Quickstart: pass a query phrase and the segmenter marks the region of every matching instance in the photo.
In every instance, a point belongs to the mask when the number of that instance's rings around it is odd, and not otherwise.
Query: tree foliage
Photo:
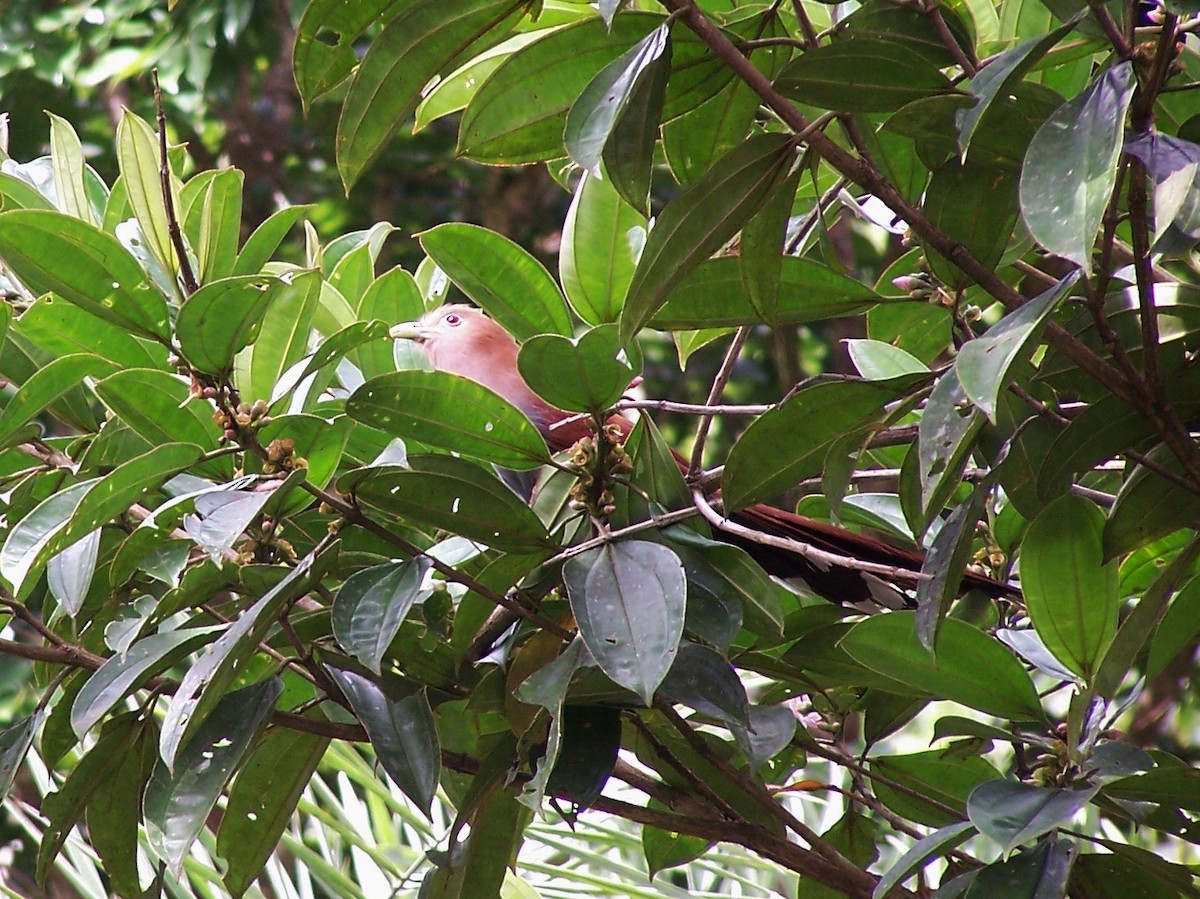
[[[0,733],[0,770],[8,787],[28,752],[62,773],[44,802],[37,874],[44,879],[75,825],[85,826],[115,895],[154,893],[212,831],[229,893],[250,889],[331,740],[368,742],[382,771],[426,814],[440,788],[457,811],[448,839],[430,853],[422,896],[495,895],[536,811],[607,812],[641,825],[650,870],[688,862],[718,842],[738,844],[800,877],[800,896],[1024,896],[1193,895],[1194,821],[1200,800],[1194,708],[1200,450],[1195,442],[1200,160],[1195,2],[1171,0],[1144,21],[1133,4],[866,1],[854,7],[730,0],[410,0],[350,3],[310,0],[296,25],[293,66],[300,99],[309,111],[338,109],[335,169],[350,192],[402,130],[456,116],[458,155],[486,165],[545,164],[569,195],[556,276],[525,247],[486,227],[448,222],[419,234],[423,262],[378,271],[391,224],[329,237],[288,206],[244,228],[244,173],[191,158],[146,119],[125,110],[112,139],[117,178],[97,175],[72,124],[52,115],[47,156],[2,160],[0,200],[4,405],[0,415],[0,601],[12,622],[0,652],[34,661],[43,699]],[[729,512],[803,487],[798,509],[925,552],[921,571],[900,576],[908,607],[870,614],[779,581],[723,537]],[[520,373],[543,398],[594,422],[593,441],[555,459],[530,421],[486,387],[428,367],[387,329],[439,305],[456,290],[521,339]],[[612,408],[655,407],[619,397],[668,338],[680,357],[734,333],[701,403],[663,405],[700,422],[693,443],[701,463],[711,414],[750,416],[721,466],[683,476],[649,416],[620,448],[602,424]],[[721,405],[722,387],[749,335],[786,341],[833,320],[856,322],[852,376],[806,379],[760,407]],[[892,245],[886,271],[845,266],[848,234]],[[815,833],[803,796],[828,789],[843,798],[841,819]],[[536,472],[539,488],[527,506],[498,469]],[[968,566],[1020,589],[961,592]],[[138,873],[138,853],[160,870],[153,885]],[[867,560],[844,559],[871,577],[889,573]]]

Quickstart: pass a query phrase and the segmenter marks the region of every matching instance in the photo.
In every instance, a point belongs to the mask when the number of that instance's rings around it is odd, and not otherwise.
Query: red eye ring
[[[444,317],[443,321],[448,325],[453,326],[459,325],[462,321],[461,316],[455,313],[450,313]]]

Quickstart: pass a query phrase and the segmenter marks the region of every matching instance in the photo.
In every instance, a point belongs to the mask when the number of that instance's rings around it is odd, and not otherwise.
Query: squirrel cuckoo
[[[905,602],[906,596],[883,576],[829,560],[829,555],[912,572],[920,571],[924,557],[874,539],[760,503],[726,515],[736,532],[718,530],[717,538],[745,549],[768,573],[784,579],[801,578],[811,591],[832,601],[847,604],[867,602],[894,607]],[[484,385],[524,412],[545,438],[552,452],[567,449],[592,432],[587,421],[571,414],[549,404],[527,387],[516,365],[520,345],[499,325],[473,306],[449,304],[429,312],[418,321],[394,325],[389,332],[394,339],[409,339],[420,345],[435,369],[463,376]],[[824,553],[818,560],[776,545],[765,545],[746,534],[744,530],[793,540]],[[977,587],[996,597],[1014,593],[1014,589],[984,576],[968,572],[962,587]],[[626,437],[634,425],[629,419],[616,414],[609,419]],[[676,454],[681,470],[686,471],[687,463]]]

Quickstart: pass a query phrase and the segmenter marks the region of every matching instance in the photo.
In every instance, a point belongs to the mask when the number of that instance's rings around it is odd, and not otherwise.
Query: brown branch
[[[160,154],[160,179],[169,235],[178,258],[180,278],[186,295],[194,294],[199,286],[188,259],[179,222],[175,211],[171,186],[171,174],[168,156],[165,117],[157,68],[152,71]]]
[[[749,326],[744,326],[737,331],[713,380],[706,403],[709,407],[719,402],[750,331]],[[703,414],[699,421],[688,472],[689,477],[694,476],[702,470],[702,459],[707,437],[713,418],[712,414]]]

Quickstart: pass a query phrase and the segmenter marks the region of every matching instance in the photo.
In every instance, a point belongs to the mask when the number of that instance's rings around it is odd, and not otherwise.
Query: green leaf
[[[182,778],[186,778],[193,750],[203,745],[200,730],[219,708],[223,712],[204,733],[216,736],[230,724],[223,720],[227,711],[231,713],[244,704],[244,699],[232,702],[238,694],[224,695],[242,667],[254,654],[286,603],[307,588],[315,558],[306,555],[284,578],[237,618],[185,674],[167,709],[162,725],[159,751],[163,761]],[[160,820],[159,829],[167,833]],[[236,718],[246,717],[240,711]],[[246,690],[258,690],[258,686]]]
[[[1054,286],[1003,318],[981,337],[967,342],[961,349],[953,365],[960,384],[971,401],[995,424],[999,393],[1008,386],[1013,369],[1027,361],[1036,349],[1034,339],[1042,324],[1079,280],[1079,272],[1072,272]]]
[[[318,311],[323,283],[319,271],[307,271],[294,274],[266,309],[259,327],[259,336],[237,359],[236,383],[245,399],[276,400],[276,387],[284,373],[306,355],[314,319]]]
[[[0,797],[7,797],[15,779],[18,769],[23,762],[26,754],[31,746],[34,735],[40,725],[44,713],[42,709],[38,709],[32,715],[17,720],[0,730]]]
[[[618,709],[590,706],[566,705],[562,710],[559,726],[562,734],[562,743],[547,785],[548,792],[571,803],[575,812],[588,808],[599,796],[614,768],[621,745],[621,714]]]
[[[213,281],[204,285],[186,300],[180,309],[176,322],[176,332],[184,357],[199,371],[216,374],[229,370],[237,353],[256,338],[265,312],[284,286],[284,282],[259,276],[239,276]]]
[[[845,342],[848,354],[860,374],[869,380],[879,380],[926,372],[929,366],[901,347],[878,340],[870,339],[850,339]]]
[[[109,657],[101,667],[87,678],[72,704],[70,717],[72,730],[80,739],[127,695],[149,678],[176,663],[208,642],[212,636],[224,629],[220,624],[165,632],[144,637],[129,647],[127,651]]]
[[[242,213],[242,194],[244,174],[238,169],[224,169],[212,173],[213,177],[205,183],[203,193],[193,202],[192,213],[185,222],[185,229],[196,252],[198,267],[197,276],[202,284],[230,277],[236,268]],[[187,185],[182,192],[185,205],[187,200]]]
[[[139,728],[134,743],[119,760],[117,765],[98,785],[89,802],[85,813],[88,831],[88,841],[99,857],[111,891],[119,896],[141,897],[142,893],[138,869],[139,822],[141,818],[143,790],[155,767],[157,738],[156,726],[150,721]]]
[[[30,575],[38,573],[50,558],[126,510],[143,496],[195,462],[203,453],[193,444],[170,443],[159,446],[119,466],[103,478],[82,482],[45,500],[14,526],[0,553],[0,573],[13,584],[14,591],[19,593]]]
[[[564,156],[563,135],[568,110],[596,74],[662,22],[662,16],[631,12],[616,18],[610,31],[598,17],[557,29],[513,54],[484,82],[463,113],[456,153],[482,163],[507,165],[556,159]]]
[[[151,284],[148,276],[131,254],[112,236],[82,221],[56,212],[19,210],[0,214],[0,257],[29,288],[38,294],[51,291],[89,312],[134,334],[165,342],[169,334],[167,306],[163,298]],[[71,265],[62,264],[69,258]]]
[[[1115,182],[1124,131],[1124,119],[1136,85],[1131,63],[1125,62],[1105,70],[1085,91],[1063,104],[1038,129],[1028,149],[1021,175],[1020,194],[1022,213],[1033,237],[1050,252],[1066,257],[1090,272],[1092,246]]]
[[[1181,650],[1192,643],[1200,632],[1200,578],[1193,578],[1182,587],[1172,601],[1153,637],[1146,663],[1146,676],[1151,679],[1162,672]]]
[[[217,835],[217,854],[229,865],[222,880],[232,896],[241,897],[259,876],[271,855],[275,850],[304,790],[308,785],[330,742],[330,738],[282,727],[269,729],[245,761],[232,786]]]
[[[627,103],[618,116],[603,148],[603,170],[617,191],[627,202],[648,215],[650,211],[650,192],[660,120],[664,114],[664,106],[669,86],[671,44],[668,42],[664,53],[651,63],[637,80]]]
[[[56,211],[54,206],[48,198],[37,189],[22,179],[6,173],[0,173],[0,211],[8,211],[20,209],[26,209]]]
[[[571,605],[585,645],[605,673],[619,685],[636,693],[647,706],[673,663],[682,634],[686,600],[686,584],[683,567],[675,553],[664,545],[635,540],[609,544],[593,552],[570,559],[563,569]]]
[[[167,352],[165,347],[140,341],[125,330],[71,303],[49,294],[40,298],[22,313],[20,319],[13,324],[12,332],[55,358],[78,353],[87,353],[109,361],[122,368],[144,368],[165,367]]]
[[[602,69],[589,83],[571,107],[565,122],[563,141],[569,155],[576,164],[599,178],[600,162],[606,146],[637,90],[640,81],[653,78],[653,69],[660,58],[669,62],[669,28],[664,24],[655,29],[630,49]]]
[[[617,321],[630,283],[647,236],[647,222],[645,217],[622,199],[608,180],[594,177],[585,172],[581,177],[564,223],[559,258],[559,274],[566,297],[577,315],[590,325]]]
[[[77,616],[90,590],[94,576],[100,548],[102,533],[98,528],[48,559],[46,565],[47,583],[51,593],[61,608],[73,619]]]
[[[917,871],[924,868],[929,861],[946,853],[967,838],[974,825],[965,821],[947,825],[917,841],[880,879],[872,894],[872,899],[884,899],[892,890]]]
[[[661,683],[660,690],[674,702],[686,705],[702,714],[711,716],[728,725],[749,726],[749,702],[745,688],[728,661],[712,648],[681,639],[675,659]]]
[[[994,780],[998,772],[986,759],[977,754],[965,755],[952,749],[934,749],[910,754],[879,755],[870,760],[871,775],[879,775],[873,781],[873,787],[879,799],[891,810],[909,820],[927,826],[942,827],[963,816],[970,793],[981,783]]]
[[[375,279],[364,294],[357,311],[359,318],[366,321],[375,320],[390,324],[419,319],[425,310],[420,291],[413,276],[399,267],[394,267]],[[364,377],[368,380],[378,375],[397,370],[395,358],[395,342],[385,335],[382,339],[371,341],[361,347],[358,352],[358,362]]]
[[[0,413],[0,446],[7,445],[20,435],[25,425],[39,417],[47,408],[86,379],[100,377],[112,373],[117,366],[96,356],[84,353],[59,357],[35,372],[19,389]]]
[[[441,770],[440,748],[434,720],[425,691],[413,690],[406,695],[390,692],[369,679],[351,671],[325,666],[349,701],[352,709],[363,725],[385,771],[407,796],[428,815],[431,809]]]
[[[955,117],[958,130],[958,146],[963,160],[967,157],[970,144],[978,126],[994,101],[1021,79],[1046,53],[1075,27],[1077,19],[1072,20],[1038,37],[1029,39],[1006,51],[979,71],[970,83],[971,93],[978,99],[972,107],[959,110]]]
[[[1000,262],[1012,237],[1018,217],[1017,175],[1014,171],[978,161],[973,157],[964,163],[952,158],[933,172],[927,185],[923,208],[931,223],[966,248],[986,266],[993,268]],[[951,288],[969,287],[974,282],[955,265],[932,249],[927,249],[932,273]]]
[[[670,291],[666,302],[654,314],[650,321],[651,327],[669,330],[687,330],[732,327],[757,324],[763,320],[754,306],[742,277],[738,259],[731,257],[721,257],[704,262]],[[856,315],[882,302],[882,297],[869,287],[812,259],[788,256],[783,258],[774,320],[778,325],[795,324]]]
[[[570,336],[572,329],[565,299],[547,270],[535,257],[504,236],[482,227],[461,223],[451,223],[438,226],[418,235],[423,249],[457,286],[519,341],[542,332]]]
[[[1074,883],[1070,870],[1079,846],[1074,839],[1062,839],[1055,841],[1044,841],[1033,847],[1000,861],[993,862],[978,871],[969,884],[962,899],[988,899],[1002,895],[1009,899],[1040,899],[1068,895],[1068,878]]]
[[[92,796],[120,763],[135,742],[144,725],[139,722],[137,714],[127,714],[110,723],[92,748],[75,766],[62,786],[43,800],[41,813],[50,822],[39,842],[35,875],[38,881],[44,883],[50,866],[65,843],[74,826],[83,816],[85,808]]]
[[[616,325],[602,325],[586,332],[575,340],[551,334],[532,337],[522,345],[518,358],[518,369],[526,384],[545,400],[562,410],[600,413],[612,406],[628,388],[632,378],[637,374],[621,346]]]
[[[1200,501],[1195,495],[1181,489],[1177,484],[1139,463],[1134,467],[1121,486],[1104,527],[1104,559],[1115,559],[1149,544],[1177,530],[1194,526]],[[1158,445],[1145,456],[1149,462],[1183,477],[1187,477],[1182,465],[1168,446]]]
[[[540,29],[534,31],[516,34],[497,45],[473,57],[463,65],[437,82],[433,87],[424,93],[422,101],[415,111],[413,133],[417,134],[438,119],[464,109],[490,75],[516,51],[545,36],[545,32]]]
[[[1031,524],[1022,543],[1021,560],[1022,586],[1030,619],[1046,646],[1060,662],[1084,678],[1091,678],[1115,634],[1119,605],[1117,562],[1105,563],[1102,543],[1105,515],[1091,501],[1069,494],[1048,505]]]
[[[370,45],[351,82],[342,109],[336,138],[338,169],[347,192],[383,148],[397,128],[410,117],[421,101],[421,91],[431,79],[506,35],[520,13],[525,0],[459,0],[451,5],[437,0],[418,0],[402,8]]]
[[[979,785],[972,793],[967,804],[967,811],[971,821],[980,832],[1001,844],[1003,853],[1007,854],[1017,847],[1062,826],[1089,803],[1099,790],[1099,785],[1084,789],[1050,789],[1012,781],[995,780]]]
[[[941,511],[941,507],[957,483],[977,435],[985,419],[968,401],[955,370],[951,368],[939,377],[927,402],[918,427],[918,441],[915,447],[919,490],[917,510],[905,506],[905,514],[916,535],[923,535],[931,522]]]
[[[872,37],[853,37],[849,39],[806,50],[800,57],[786,66],[775,82],[776,89],[785,96],[826,109],[842,112],[888,112],[925,97],[949,93],[954,89],[934,62],[913,47],[895,40]]]
[[[423,443],[520,470],[534,468],[548,461],[549,454],[539,433],[524,413],[498,395],[474,381],[444,372],[400,371],[374,378],[355,391],[347,401],[346,412],[349,417],[398,437],[415,439]]]
[[[144,801],[144,817],[147,839],[154,854],[175,872],[179,871],[192,843],[201,832],[221,793],[259,734],[283,691],[283,682],[277,678],[271,678],[222,696],[185,746],[168,760],[160,761],[147,785]],[[163,737],[168,734],[168,723],[164,722]]]
[[[178,256],[171,240],[161,181],[158,135],[149,124],[128,109],[124,109],[117,131],[117,151],[122,180],[127,192],[128,200],[141,231],[141,235],[153,257],[169,275],[174,276],[179,270]],[[181,210],[179,179],[172,173],[169,178],[174,211]]]
[[[477,542],[500,549],[523,551],[546,544],[546,528],[528,506],[497,478],[474,463],[448,456],[411,456],[409,461],[414,470],[396,469],[363,470],[364,477],[354,480],[353,488],[359,500],[396,517],[447,530]],[[347,478],[338,485],[344,488]]]
[[[621,318],[621,336],[625,343],[650,320],[684,278],[734,236],[762,205],[788,174],[794,154],[793,144],[786,135],[762,134],[750,138],[717,161],[710,170],[663,210],[650,234],[630,286]]]
[[[352,72],[359,60],[354,48],[355,42],[372,23],[381,20],[386,21],[405,8],[414,4],[415,0],[362,0],[348,4],[340,0],[315,0],[306,6],[297,29],[292,61],[297,87],[306,111],[312,102],[336,86]]]
[[[887,415],[886,405],[903,397],[923,380],[925,376],[917,375],[886,382],[844,381],[817,384],[797,392],[781,405],[760,416],[743,433],[731,451],[723,474],[724,500],[728,509],[737,510],[786,491],[802,480],[822,472],[829,447],[849,433],[866,429]],[[797,447],[795,437],[799,432],[805,435],[803,446]]]
[[[62,212],[93,225],[97,224],[95,213],[86,192],[84,178],[86,165],[80,141],[72,125],[65,119],[47,111],[51,124],[51,152],[53,163],[54,186]]]
[[[952,618],[946,619],[938,638],[936,656],[931,656],[917,638],[914,612],[901,611],[873,617],[856,624],[840,642],[841,648],[860,663],[877,672],[920,691],[1014,721],[1039,721],[1044,717],[1036,691],[1021,663],[997,641],[970,625]]]
[[[309,205],[287,206],[275,212],[259,225],[246,241],[237,257],[236,263],[230,275],[257,275],[269,260],[287,233],[313,207]]]
[[[423,591],[422,586],[430,564],[428,558],[420,557],[409,561],[394,562],[361,570],[347,578],[334,600],[332,612],[332,626],[334,637],[343,648],[375,673],[380,675],[383,658],[410,609],[433,593],[431,588]]]
[[[769,198],[761,211],[746,225],[741,236],[738,257],[740,273],[748,300],[765,323],[772,324],[776,322],[786,235],[793,204],[802,169],[797,167],[783,185]]]

